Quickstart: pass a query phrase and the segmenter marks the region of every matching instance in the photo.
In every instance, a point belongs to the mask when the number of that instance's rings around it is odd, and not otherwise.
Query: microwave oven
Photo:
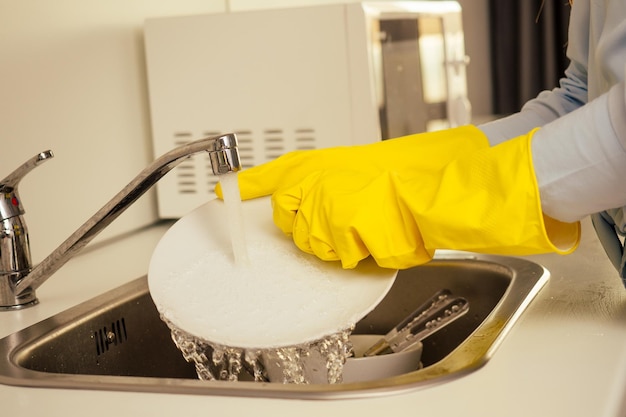
[[[453,1],[353,2],[349,3],[148,19],[144,28],[149,96],[154,154],[158,156],[179,145],[206,136],[232,132],[237,134],[241,159],[244,169],[267,161],[293,150],[366,143],[440,128],[468,123],[470,115],[465,73],[466,59],[460,5]],[[211,172],[208,155],[195,155],[175,168],[157,184],[158,211],[161,218],[178,218],[212,197],[217,178]]]

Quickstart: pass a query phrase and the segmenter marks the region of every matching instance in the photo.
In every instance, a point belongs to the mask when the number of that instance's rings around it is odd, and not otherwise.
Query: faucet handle
[[[38,154],[24,163],[0,182],[0,215],[1,219],[0,236],[0,310],[13,310],[37,303],[35,291],[29,287],[17,294],[12,290],[19,281],[30,272],[32,265],[30,253],[30,247],[27,227],[23,217],[24,210],[20,202],[17,187],[21,179],[39,164],[54,156],[50,150]]]
[[[49,149],[36,155],[25,162],[0,182],[0,220],[4,220],[24,214],[24,210],[21,204],[18,193],[17,187],[22,178],[40,164],[48,159],[53,157],[53,154]]]

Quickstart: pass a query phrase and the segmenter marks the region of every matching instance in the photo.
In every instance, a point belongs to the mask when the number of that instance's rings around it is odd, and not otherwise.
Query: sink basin
[[[507,332],[549,278],[549,273],[541,265],[519,258],[481,255],[459,252],[441,252],[428,264],[402,271],[388,295],[373,311],[356,325],[355,333],[384,334],[438,290],[446,288],[469,301],[470,312],[423,341],[422,367],[412,372],[373,381],[341,384],[319,384],[299,385],[245,381],[235,382],[198,380],[193,364],[186,362],[172,341],[168,327],[162,322],[149,294],[146,277],[140,278],[0,340],[0,383],[21,386],[159,392],[211,395],[224,395],[313,399],[348,398],[385,394],[423,387],[461,376],[482,366],[488,361]]]

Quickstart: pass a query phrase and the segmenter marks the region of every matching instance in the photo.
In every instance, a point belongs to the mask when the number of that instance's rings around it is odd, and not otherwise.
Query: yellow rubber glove
[[[305,151],[297,151],[286,154],[273,161],[241,171],[238,175],[241,198],[245,200],[273,194],[278,189],[293,186],[314,172],[337,168],[350,169],[366,169],[371,173],[381,173],[390,169],[402,171],[418,165],[425,169],[439,169],[456,157],[489,146],[488,140],[480,130],[472,125],[435,132],[412,135],[365,145],[347,146]],[[219,183],[215,190],[218,196],[222,198],[221,188]]]
[[[340,166],[311,172],[301,180],[279,189],[273,194],[274,222],[287,234],[291,235],[298,248],[326,260],[341,260],[343,268],[353,268],[361,260],[371,255],[381,267],[403,269],[424,263],[431,259],[436,249],[454,249],[496,254],[521,255],[551,252],[570,253],[578,246],[581,225],[562,223],[543,216],[530,151],[531,133],[490,148],[484,148],[459,157],[437,169],[416,162],[399,167],[388,159],[385,170],[373,169],[363,163],[344,168]],[[429,154],[421,154],[417,160],[429,159]]]

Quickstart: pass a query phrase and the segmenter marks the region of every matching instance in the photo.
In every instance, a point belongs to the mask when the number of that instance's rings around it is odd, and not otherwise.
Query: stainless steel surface
[[[448,301],[451,294],[450,290],[443,289],[438,291],[430,298],[411,313],[386,334],[372,346],[364,352],[364,356],[373,356],[393,352],[391,348],[392,340],[397,339],[401,333],[405,333],[410,330],[410,325],[419,321],[423,321],[429,318],[431,314],[435,309]]]
[[[549,273],[538,264],[523,259],[452,252],[444,252],[429,264],[400,272],[395,284],[385,299],[356,326],[355,333],[368,334],[385,334],[437,290],[443,287],[468,300],[472,307],[472,311],[423,341],[422,369],[395,377],[366,382],[330,385],[289,385],[274,383],[207,381],[197,380],[193,366],[184,361],[171,340],[169,330],[161,321],[149,295],[145,278],[141,278],[0,340],[0,383],[23,386],[179,393],[186,394],[322,399],[363,397],[411,390],[459,377],[484,365],[492,356],[505,335],[548,279]]]
[[[16,295],[13,290],[13,285],[20,276],[29,272],[32,266],[28,230],[23,216],[25,212],[18,191],[18,185],[23,178],[38,165],[53,157],[52,151],[46,151],[32,157],[17,168],[0,182],[0,192],[2,196],[0,200],[0,215],[2,222],[2,232],[0,236],[0,306],[22,306],[33,305],[37,303],[34,291],[28,289]]]
[[[422,320],[418,320],[410,326],[405,334],[402,334],[402,339],[398,341],[393,340],[392,349],[395,352],[400,352],[411,349],[414,345],[450,324],[461,317],[469,311],[469,303],[464,297],[456,297],[431,313],[431,315],[426,317]]]
[[[209,151],[213,172],[218,175],[241,170],[236,137],[233,133],[201,139],[173,149],[154,161],[135,178],[38,265],[31,267],[29,243],[26,225],[22,217],[23,211],[17,193],[17,184],[24,175],[42,161],[52,156],[50,151],[42,153],[29,160],[3,181],[0,185],[5,189],[3,206],[0,210],[2,215],[4,236],[1,243],[2,271],[0,271],[0,310],[11,310],[36,304],[35,290],[48,278],[68,261],[160,179],[183,160],[195,153]]]
[[[469,311],[469,305],[466,299],[462,297],[457,297],[443,302],[424,312],[424,314],[415,318],[399,332],[392,337],[386,338],[387,348],[373,354],[381,354],[406,351],[404,350],[410,350],[413,346],[432,334],[450,324]]]
[[[239,157],[237,138],[236,138],[235,134],[225,134],[227,135],[217,136],[208,150],[213,174],[220,175],[238,171],[242,169],[242,166]]]

